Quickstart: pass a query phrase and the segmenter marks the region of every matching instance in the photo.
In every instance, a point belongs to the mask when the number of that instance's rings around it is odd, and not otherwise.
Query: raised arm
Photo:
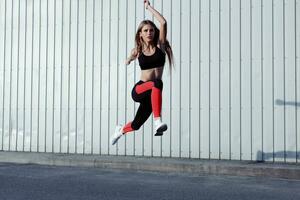
[[[151,6],[149,0],[144,0],[145,6],[145,8],[149,10],[159,22],[160,24],[160,31],[159,40],[160,44],[164,44],[166,42],[167,28],[167,23],[164,17],[156,10]]]
[[[126,65],[129,65],[131,62],[132,61],[136,59],[138,55],[137,49],[135,48],[133,48],[129,56],[125,62]]]

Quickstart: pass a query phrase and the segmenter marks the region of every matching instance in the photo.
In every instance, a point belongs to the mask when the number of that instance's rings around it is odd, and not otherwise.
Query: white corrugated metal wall
[[[109,137],[116,125],[133,119],[138,104],[134,104],[130,94],[133,86],[139,79],[139,68],[137,62],[126,67],[124,61],[134,44],[134,36],[138,23],[145,18],[154,19],[151,15],[143,9],[143,0],[0,0],[0,150],[17,151],[109,154],[128,155],[245,160],[262,160],[292,162],[299,162],[300,127],[300,72],[299,68],[300,46],[300,0],[151,0],[152,5],[164,15],[168,22],[168,37],[173,47],[176,66],[171,76],[168,70],[164,73],[163,118],[170,127],[163,137],[153,137],[152,119],[148,120],[143,128],[122,138],[115,147],[109,146]]]

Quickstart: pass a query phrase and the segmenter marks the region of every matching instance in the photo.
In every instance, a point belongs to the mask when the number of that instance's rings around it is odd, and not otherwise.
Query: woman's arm
[[[164,44],[166,40],[167,30],[167,23],[164,17],[156,10],[151,6],[149,0],[144,0],[145,6],[145,8],[149,10],[159,22],[160,24],[160,29],[159,42],[162,44]]]
[[[128,58],[126,59],[125,64],[128,65],[132,62],[131,61],[135,60],[137,57],[138,53],[136,49],[137,48],[133,48]]]

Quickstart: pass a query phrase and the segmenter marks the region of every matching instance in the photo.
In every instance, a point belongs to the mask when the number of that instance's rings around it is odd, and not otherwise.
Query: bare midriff
[[[162,77],[164,67],[158,67],[154,68],[145,70],[141,70],[141,75],[140,79],[145,82],[148,81],[154,80],[157,79],[161,79]]]

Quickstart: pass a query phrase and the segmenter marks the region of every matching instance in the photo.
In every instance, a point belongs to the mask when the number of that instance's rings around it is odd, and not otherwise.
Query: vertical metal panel
[[[241,58],[240,62],[241,72],[241,88],[240,86],[241,92],[241,160],[251,160],[251,141],[251,125],[251,110],[252,112],[251,105],[251,65],[250,67],[251,59],[250,53],[251,51],[251,40],[250,36],[251,32],[250,27],[250,16],[251,18],[250,10],[251,6],[250,2],[246,1],[241,1],[241,28]]]
[[[55,74],[55,91],[54,110],[55,116],[54,114],[55,122],[54,127],[55,125],[54,142],[55,146],[54,148],[54,152],[61,152],[61,148],[62,142],[61,144],[62,136],[63,134],[61,124],[62,126],[62,85],[63,87],[62,79],[64,71],[63,70],[63,58],[62,60],[64,46],[63,41],[62,32],[63,34],[63,5],[62,1],[57,1],[56,6],[56,13],[57,17],[55,23],[56,31],[55,36],[56,34],[55,53],[55,69],[56,67]]]
[[[64,44],[64,36],[63,38],[64,30],[64,18],[65,20],[64,11],[64,6],[65,2],[63,0],[61,3],[61,11],[60,9],[61,16],[60,25],[61,31],[59,34],[61,46],[60,51],[60,66],[61,72],[59,77],[60,81],[60,87],[59,91],[60,95],[59,106],[60,104],[59,115],[59,120],[60,118],[59,126],[59,130],[60,134],[59,139],[59,150],[60,154],[62,151],[62,147],[63,141],[62,143],[64,133],[62,125],[63,121],[63,113],[66,113],[64,112],[63,111],[64,107],[63,104],[63,85],[64,87],[63,79],[65,72],[65,68],[63,64],[64,52],[65,45]],[[65,92],[66,90],[66,89],[64,90]]]
[[[231,116],[231,159],[240,159],[240,153],[241,137],[240,128],[241,124],[240,107],[240,86],[241,88],[240,81],[240,53],[241,49],[240,42],[241,44],[240,25],[240,1],[236,0],[232,0],[231,3],[231,47],[231,87]]]
[[[2,137],[1,142],[2,142],[1,146],[1,150],[5,150],[5,146],[4,148],[5,142],[4,140],[6,135],[5,129],[6,131],[7,129],[5,126],[5,117],[6,107],[5,103],[6,89],[6,79],[7,63],[6,65],[7,55],[6,51],[7,49],[7,11],[7,1],[5,1],[4,4],[4,26],[3,33],[4,31],[3,41],[4,45],[3,43],[3,80],[2,85],[3,83],[2,98],[2,135],[1,135]]]
[[[120,77],[119,79],[120,75],[119,70],[122,65],[120,65],[120,1],[118,0],[115,2],[117,7],[116,12],[116,44],[117,48],[116,49],[116,58],[115,56],[116,65],[115,63],[116,69],[116,89],[116,94],[115,98],[116,102],[116,109],[115,114],[116,112],[116,119],[115,117],[116,123],[114,124],[119,124],[119,108],[120,94],[119,96],[120,88],[120,82],[119,84]],[[118,145],[116,148],[116,154],[118,154]],[[113,130],[114,126],[112,129]]]
[[[201,13],[199,12],[200,2],[195,0],[191,2],[191,8],[190,17],[191,21],[190,28],[190,41],[191,45],[190,60],[190,88],[191,92],[190,107],[190,135],[191,133],[190,142],[190,157],[198,158],[200,155],[199,149],[200,127],[199,119],[200,121],[199,108],[200,92],[199,87],[200,81],[199,77],[200,69],[200,56],[199,58],[200,50],[200,39],[199,35],[200,31],[200,17]]]
[[[210,98],[210,116],[209,114],[210,122],[210,158],[214,159],[218,159],[220,154],[219,155],[220,149],[220,137],[219,133],[220,125],[219,121],[220,95],[219,81],[220,81],[220,52],[220,42],[219,37],[220,29],[219,31],[220,26],[219,15],[220,5],[218,0],[212,0],[210,6],[210,62],[210,79],[209,88],[210,94],[209,92]]]
[[[125,85],[126,87],[125,92],[126,90],[126,115],[125,120],[122,124],[128,123],[134,119],[136,105],[135,104],[131,98],[131,92],[132,88],[135,83],[135,70],[133,65],[132,64],[126,67],[126,81]],[[132,6],[133,1],[128,0],[126,5],[127,9],[127,30],[127,55],[129,56],[131,50],[134,46],[133,41],[134,43],[135,30],[136,32],[135,27],[136,27],[134,17],[135,19],[135,6]],[[127,134],[125,139],[125,155],[133,155],[134,153],[134,143],[135,139],[134,137],[134,133],[130,134]],[[146,155],[151,156],[152,152],[152,148],[151,148],[153,143],[150,137],[152,137],[151,136],[148,131],[147,136],[145,135],[146,144],[147,144],[144,150],[145,154]],[[150,122],[148,120],[148,123],[144,125],[146,125]],[[146,130],[149,130],[150,126],[149,128]]]
[[[56,55],[57,49],[59,52],[59,49],[57,47],[57,40],[58,36],[57,31],[57,0],[54,0],[53,3],[53,25],[52,23],[53,29],[53,37],[52,44],[53,42],[52,57],[51,56],[52,64],[52,74],[52,89],[51,87],[52,93],[52,102],[51,106],[52,116],[51,124],[52,128],[51,137],[51,151],[54,152],[55,152],[55,150],[58,145],[55,144],[56,140],[55,141],[56,135],[56,127],[57,123],[56,123],[58,119],[56,113],[57,105],[55,104],[56,102],[57,95],[56,91],[57,79],[56,73],[57,75],[58,68],[56,64],[57,60]]]
[[[180,68],[180,112],[180,140],[180,157],[189,157],[189,151],[190,143],[189,145],[190,133],[189,122],[190,120],[189,115],[190,111],[189,107],[190,107],[190,56],[190,36],[189,32],[190,28],[189,18],[190,12],[190,1],[185,2],[187,3],[181,2],[181,25],[180,29],[181,35],[180,37],[181,43],[180,45],[182,50],[180,54],[180,61],[181,59]]]
[[[86,3],[85,8],[86,11],[85,16],[85,49],[85,149],[84,153],[86,153],[90,154],[92,151],[92,117],[93,98],[92,91],[94,82],[93,81],[93,26],[93,2],[92,0],[88,0],[84,3]]]
[[[173,22],[171,28],[170,33],[171,31],[172,37],[173,50],[175,61],[175,69],[173,73],[172,74],[172,85],[171,90],[172,88],[171,103],[172,101],[171,114],[171,139],[172,149],[171,156],[174,157],[180,157],[180,128],[179,123],[180,125],[180,119],[178,114],[180,110],[179,97],[180,99],[179,93],[179,89],[177,88],[180,88],[179,81],[179,74],[181,62],[180,57],[180,30],[179,32],[180,24],[180,19],[181,13],[179,1],[175,2],[177,3],[172,2],[172,9],[173,11],[171,17]]]
[[[28,98],[28,95],[30,95],[30,91],[28,88],[28,84],[29,86],[28,80],[30,80],[30,77],[28,76],[28,72],[30,72],[30,62],[29,64],[30,58],[30,49],[29,44],[30,46],[30,41],[28,41],[30,37],[30,22],[29,15],[30,17],[29,1],[26,1],[25,4],[25,45],[24,64],[24,92],[23,117],[23,151],[27,151],[29,150],[28,145],[29,147],[28,143],[30,142],[29,134],[31,133],[29,131],[30,115],[28,115],[30,105],[28,105],[28,102],[30,102],[30,98]]]
[[[46,20],[46,2],[45,0],[41,0],[40,2],[39,0],[39,61],[38,82],[38,111],[39,109],[38,116],[38,126],[37,130],[38,134],[38,142],[37,147],[38,151],[43,151],[45,147],[45,133],[44,129],[45,125],[44,112],[45,114],[45,91],[44,87],[45,85],[45,81],[46,53],[46,28],[45,24]],[[40,10],[44,9],[45,11],[43,12]]]
[[[76,49],[75,60],[76,58],[76,63],[74,63],[75,78],[74,82],[76,83],[73,86],[75,90],[75,107],[74,111],[75,115],[75,122],[74,139],[74,143],[73,148],[74,146],[74,152],[77,153],[78,141],[78,109],[78,70],[79,66],[78,59],[78,54],[79,32],[79,1],[77,1],[75,5],[76,7],[75,6],[76,11],[74,10],[75,11],[74,18],[76,17],[76,24],[74,23],[76,26],[76,37],[75,35],[76,40],[74,42],[76,41],[76,48],[74,45],[74,49]]]
[[[110,69],[111,67],[110,74],[110,97],[111,95],[110,102],[111,107],[110,112],[110,120],[111,118],[109,125],[110,129],[109,134],[110,136],[113,130],[114,132],[115,125],[119,123],[117,122],[118,114],[118,83],[118,48],[117,50],[118,44],[118,8],[118,2],[117,0],[113,0],[112,2],[111,0],[111,15],[110,19],[111,27],[111,31],[110,36],[111,34],[110,53]],[[110,154],[116,154],[116,147],[111,147]]]
[[[46,39],[45,50],[46,48],[45,55],[45,89],[44,87],[45,93],[45,104],[44,106],[45,110],[45,114],[44,127],[45,125],[44,133],[45,137],[44,138],[44,151],[47,152],[47,131],[48,131],[47,127],[47,123],[48,103],[47,104],[48,96],[48,43],[49,39],[48,36],[48,32],[49,18],[48,20],[49,11],[48,0],[46,2],[46,37],[45,41]]]
[[[36,151],[39,151],[40,147],[40,116],[41,110],[40,105],[40,101],[41,75],[41,23],[42,16],[41,18],[41,0],[38,3],[38,10],[37,8],[38,17],[37,17],[39,22],[38,23],[38,47],[37,54],[38,52],[37,76],[37,129],[36,127],[37,136],[36,141],[37,139],[35,146],[36,144]]]
[[[109,77],[109,54],[110,50],[109,47],[110,29],[109,21],[110,19],[110,2],[108,1],[103,1],[103,29],[102,34],[103,32],[102,49],[104,51],[101,51],[102,55],[102,61],[101,65],[102,71],[101,85],[102,85],[101,89],[102,99],[101,110],[102,114],[101,123],[101,148],[102,148],[101,152],[104,154],[108,154],[109,152],[109,145],[108,143],[109,139],[108,134],[109,126],[108,128],[109,120],[109,96],[109,83],[108,85]]]
[[[106,84],[108,88],[107,92],[108,110],[108,115],[107,122],[108,126],[107,131],[107,136],[108,150],[108,154],[110,154],[110,147],[109,143],[110,129],[111,123],[110,125],[111,118],[110,120],[111,106],[110,98],[111,94],[111,84],[110,80],[111,68],[111,31],[111,22],[112,16],[111,11],[112,13],[111,6],[111,2],[110,0],[107,8],[108,10],[108,38],[107,36],[108,42],[108,49],[107,47],[108,55],[107,54],[108,62],[108,70],[107,75],[108,73],[108,80],[104,83]]]
[[[69,21],[70,25],[69,26],[70,30],[69,35],[69,43],[70,41],[69,48],[69,62],[68,60],[69,68],[69,81],[68,86],[69,90],[68,97],[68,108],[69,114],[68,112],[69,117],[68,124],[69,133],[68,142],[68,148],[67,152],[70,153],[75,153],[76,149],[77,127],[77,19],[78,21],[77,14],[77,1],[70,0],[70,17]]]
[[[84,97],[85,91],[85,71],[86,73],[85,66],[85,23],[86,25],[85,18],[85,8],[86,2],[81,0],[78,3],[78,57],[78,85],[77,90],[78,94],[77,99],[77,104],[78,108],[77,113],[78,117],[77,126],[78,126],[77,133],[77,152],[80,153],[84,153],[85,147],[84,142],[85,144],[85,95]]]
[[[230,56],[229,58],[230,53],[229,49],[230,39],[230,26],[229,22],[230,12],[229,1],[220,1],[220,7],[222,12],[220,13],[221,17],[220,24],[220,32],[223,34],[220,34],[220,74],[220,100],[221,98],[220,105],[220,135],[221,133],[220,142],[220,159],[229,159],[230,153],[230,129],[229,131],[230,125],[230,111],[229,107],[230,103],[229,92],[230,78],[229,80],[230,68]]]
[[[6,20],[6,16],[5,7],[6,9],[5,1],[1,1],[0,4],[1,5],[0,8],[0,25],[1,29],[0,36],[0,42],[1,46],[0,51],[0,61],[1,59],[0,66],[0,83],[1,81],[0,90],[0,95],[1,93],[0,102],[0,110],[1,108],[0,120],[1,124],[0,125],[1,132],[0,139],[0,149],[3,150],[3,145],[4,129],[3,124],[4,116],[4,100],[3,102],[4,96],[4,91],[3,93],[4,87],[4,76],[5,62],[4,64],[5,56],[5,40]]]
[[[10,11],[11,9],[11,18],[10,22],[11,30],[10,35],[11,33],[10,39],[11,37],[10,44],[11,47],[10,52],[10,64],[9,62],[10,69],[9,84],[10,82],[9,91],[9,114],[8,116],[9,122],[8,135],[9,133],[8,140],[8,150],[12,149],[11,148],[12,130],[12,121],[9,120],[12,119],[12,96],[13,76],[13,60],[14,40],[13,42],[14,37],[13,32],[14,34],[14,26],[13,28],[14,22],[14,3],[12,2],[11,6]]]
[[[95,77],[95,23],[96,25],[95,16],[95,0],[93,0],[92,9],[93,10],[92,15],[92,66],[91,64],[92,72],[92,86],[91,90],[92,94],[91,104],[91,152],[92,154],[95,152],[94,149],[94,108],[95,110],[94,103],[94,97],[95,89],[94,91]]]
[[[171,88],[170,90],[171,84],[171,73],[172,73],[174,69],[173,68],[171,72],[169,69],[169,65],[167,61],[166,63],[166,70],[164,73],[163,78],[164,84],[163,99],[163,103],[162,107],[163,113],[162,112],[163,117],[163,121],[165,121],[168,125],[168,134],[165,134],[164,137],[161,137],[161,156],[166,157],[170,157],[171,155],[171,137],[172,133],[171,128],[172,127],[171,122]],[[171,8],[172,1],[170,0],[166,0],[168,1],[161,1],[161,13],[168,19],[168,27],[167,38],[170,42],[171,40],[171,33],[172,33],[171,20],[172,12],[170,8]]]
[[[16,116],[15,121],[16,119],[16,126],[15,128],[16,132],[15,141],[15,146],[14,150],[17,151],[18,147],[18,143],[19,129],[19,91],[20,67],[20,12],[20,1],[18,1],[18,13],[16,18],[18,19],[17,30],[17,58],[17,63],[16,67],[17,69],[16,86],[16,102],[15,106],[16,110]]]
[[[300,1],[298,0],[296,1],[295,10],[295,55],[296,53],[295,62],[295,73],[296,79],[295,77],[296,84],[295,82],[296,88],[295,87],[296,96],[296,122],[296,148],[297,158],[296,162],[299,163],[300,157],[300,130],[299,126],[300,122],[300,114],[299,116],[300,111],[299,106],[300,108],[299,100],[300,102],[300,72],[299,68],[300,64],[300,50],[299,52],[300,46],[300,19],[299,21],[300,13]]]
[[[36,152],[38,149],[38,125],[39,124],[38,117],[39,113],[38,102],[39,98],[38,89],[39,81],[38,83],[39,75],[39,67],[40,69],[39,60],[39,56],[40,52],[39,45],[40,44],[39,37],[40,28],[39,27],[39,20],[40,22],[39,15],[39,1],[35,1],[32,6],[33,6],[32,20],[34,25],[33,28],[33,36],[32,65],[32,69],[31,73],[32,73],[31,85],[32,97],[31,102],[32,112],[31,116],[32,120],[31,130],[32,128],[31,139],[31,151]]]
[[[210,7],[209,1],[202,1],[201,4],[201,60],[201,77],[199,77],[201,82],[201,98],[200,103],[201,111],[200,109],[201,115],[201,139],[200,137],[201,158],[209,158],[210,154],[209,144],[210,145],[209,139],[210,135],[209,130],[210,123],[209,122],[209,97],[210,99],[209,90],[209,64],[210,42],[210,37],[209,33],[210,29],[209,25],[210,13],[209,7]]]
[[[286,141],[285,154],[286,162],[296,162],[296,139],[295,141],[296,135],[296,120],[295,116],[296,106],[291,102],[296,102],[295,93],[295,70],[294,65],[295,67],[295,61],[296,53],[294,48],[295,42],[295,12],[295,6],[296,6],[294,1],[286,1],[285,4],[285,47],[286,51],[285,62],[286,69],[285,70],[285,102],[286,108],[285,112],[286,118],[286,123],[285,127],[286,135]]]
[[[100,72],[100,88],[99,86],[100,92],[100,106],[99,104],[100,109],[100,113],[99,120],[100,128],[99,132],[100,132],[99,142],[100,146],[100,150],[99,153],[102,154],[102,121],[102,87],[103,89],[102,80],[103,75],[102,70],[103,58],[102,54],[103,50],[103,10],[104,12],[103,5],[103,1],[101,1],[101,5],[100,20],[99,20],[101,25],[100,27],[101,31],[100,44],[101,44],[100,49],[100,66],[99,64]]]
[[[34,63],[35,57],[34,52],[35,48],[34,43],[35,45],[35,39],[34,41],[36,27],[35,26],[35,4],[32,0],[30,9],[31,9],[30,15],[31,29],[31,46],[30,51],[29,51],[31,55],[30,56],[30,81],[29,85],[30,97],[29,95],[30,101],[29,111],[30,109],[30,119],[29,138],[29,149],[30,153],[32,151],[33,137],[33,131],[34,121],[33,117],[35,110],[33,106],[34,94],[33,87],[34,75],[33,77]]]
[[[99,1],[94,0],[93,3],[93,73],[93,87],[92,92],[93,98],[92,119],[92,152],[94,154],[98,154],[100,151],[100,135],[99,131],[100,127],[99,119],[100,113],[100,89],[99,91],[100,85],[100,65],[99,67],[100,59],[100,39],[101,35],[100,26],[101,26],[100,15],[101,5]]]
[[[284,1],[274,1],[274,41],[277,41],[274,45],[274,55],[275,59],[274,64],[274,96],[275,100],[280,100],[284,103],[284,30],[284,24],[283,15]],[[274,109],[274,124],[275,122],[274,131],[274,143],[275,161],[284,161],[285,136],[284,125],[285,121],[284,112],[284,104],[276,104]]]
[[[70,14],[70,1],[62,1],[61,11],[60,11],[62,16],[61,21],[61,31],[60,35],[62,47],[60,51],[61,57],[60,62],[61,70],[60,81],[61,85],[60,90],[60,147],[59,151],[64,153],[68,153],[68,142],[70,126],[69,125],[69,111],[68,107],[69,89],[69,83],[70,69],[69,64],[70,50],[69,46],[70,36]]]
[[[119,1],[119,7],[124,9],[119,9],[119,31],[120,29],[119,37],[119,41],[124,41],[119,43],[119,63],[118,67],[119,79],[119,93],[118,95],[119,99],[118,107],[119,105],[118,116],[118,124],[122,124],[126,123],[126,109],[124,109],[126,106],[126,99],[127,94],[125,93],[126,89],[126,76],[127,66],[125,66],[124,59],[125,61],[128,52],[127,49],[127,0],[125,1]],[[117,152],[118,155],[124,155],[125,153],[125,138],[116,144]],[[115,127],[114,126],[112,130],[113,132]]]
[[[299,0],[253,0],[249,1],[233,0],[169,1],[155,0],[150,3],[168,20],[168,38],[173,48],[176,68],[171,73],[166,69],[163,77],[164,83],[162,119],[170,126],[164,137],[154,137],[153,119],[152,115],[141,129],[125,136],[114,147],[109,145],[109,137],[113,132],[116,124],[125,124],[133,119],[139,105],[131,100],[131,89],[140,77],[138,62],[125,66],[124,61],[134,46],[134,37],[138,25],[144,18],[153,20],[159,26],[159,22],[145,9],[142,1],[132,0],[76,0],[24,0],[14,1],[0,0],[0,149],[14,151],[50,152],[175,157],[298,162],[300,137],[299,124],[299,45]]]
[[[263,40],[263,61],[262,59],[263,65],[263,70],[262,74],[263,78],[262,88],[263,92],[263,135],[262,142],[264,155],[263,153],[263,159],[270,159],[269,155],[272,155],[273,149],[273,145],[271,141],[273,141],[273,119],[272,121],[273,116],[272,109],[273,111],[272,105],[273,101],[272,92],[273,85],[272,87],[272,51],[271,49],[273,40],[272,39],[272,24],[272,1],[264,1],[263,8],[263,22],[262,20],[263,28],[263,36],[262,34]]]
[[[83,39],[84,44],[84,48],[83,58],[84,56],[83,62],[83,66],[84,70],[83,75],[83,153],[87,152],[86,151],[86,113],[86,92],[86,83],[87,65],[87,61],[86,63],[87,57],[87,38],[86,33],[87,35],[87,1],[85,0],[83,8],[84,8],[84,16],[80,17],[83,19],[84,19],[84,41]]]
[[[262,39],[261,34],[262,30],[261,19],[261,1],[257,0],[252,0],[252,19],[251,23],[252,31],[251,54],[252,76],[252,119],[252,150],[251,154],[253,160],[260,160],[261,158],[262,147],[261,143],[262,137],[262,102],[261,98],[262,90],[262,80],[261,67],[262,69],[261,60],[261,53]]]

